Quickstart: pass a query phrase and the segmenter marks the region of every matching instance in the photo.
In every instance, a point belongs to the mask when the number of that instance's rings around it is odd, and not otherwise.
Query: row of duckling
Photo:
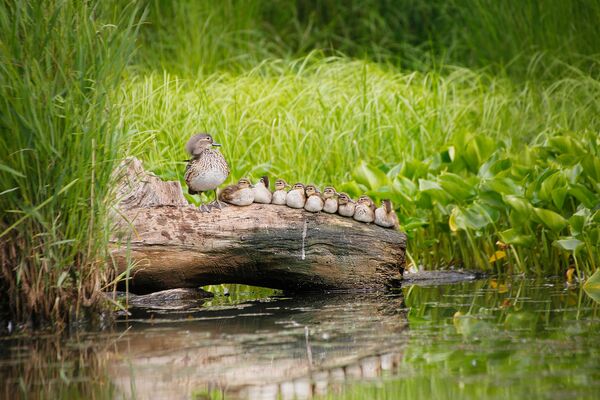
[[[219,192],[218,199],[223,202],[239,206],[245,206],[255,203],[283,205],[297,209],[304,209],[310,212],[324,212],[353,218],[358,221],[366,223],[374,223],[385,228],[399,228],[398,220],[390,200],[383,200],[380,207],[376,208],[375,204],[369,196],[363,195],[356,202],[345,193],[339,193],[331,186],[325,187],[322,194],[315,185],[305,185],[301,183],[297,183],[292,186],[288,184],[282,179],[277,179],[275,183],[275,192],[270,191],[268,177],[263,176],[255,186],[246,178],[241,178],[237,184],[228,186]]]

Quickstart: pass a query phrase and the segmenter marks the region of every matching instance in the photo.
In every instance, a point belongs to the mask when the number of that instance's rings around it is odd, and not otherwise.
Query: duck
[[[222,145],[215,142],[212,136],[207,133],[199,133],[192,136],[185,145],[185,150],[190,154],[191,158],[187,162],[184,177],[190,195],[201,195],[201,193],[209,191],[214,191],[215,195],[215,200],[208,206],[201,203],[200,207],[200,211],[205,212],[209,212],[212,205],[221,210],[222,205],[219,201],[217,194],[217,188],[225,182],[230,172],[229,166],[223,155],[212,147],[219,147]]]
[[[338,214],[345,217],[353,217],[355,210],[356,203],[350,198],[348,194],[344,193],[338,193]]]
[[[383,227],[390,228],[399,229],[399,223],[398,218],[394,210],[391,200],[387,199],[383,199],[380,207],[375,210],[374,220],[375,224]]]
[[[305,190],[305,186],[301,183],[296,183],[288,193],[287,191],[286,200],[286,204],[288,207],[300,209],[304,207],[306,199]]]
[[[252,189],[254,196],[254,203],[270,204],[272,200],[272,194],[269,188],[269,178],[266,176],[262,176],[259,181]]]
[[[275,189],[277,189],[273,192],[271,204],[281,205],[285,205],[286,203],[286,197],[288,192],[284,189],[287,187],[291,187],[291,185],[287,184],[285,180],[281,179],[277,179],[275,183]]]
[[[305,191],[307,198],[305,204],[304,209],[310,212],[319,212],[323,210],[324,202],[318,189],[313,185],[306,185]]]
[[[241,178],[237,184],[228,186],[219,193],[219,197],[221,201],[231,204],[239,206],[248,206],[254,202],[254,194],[252,190],[253,186],[250,181],[246,178]]]
[[[362,195],[357,202],[353,218],[360,222],[370,223],[374,221],[375,207],[374,202],[366,195]]]
[[[332,187],[329,186],[324,188],[323,195],[324,203],[323,207],[323,211],[329,213],[333,214],[337,212],[338,208],[338,200],[334,197],[339,194],[337,194],[336,190]]]

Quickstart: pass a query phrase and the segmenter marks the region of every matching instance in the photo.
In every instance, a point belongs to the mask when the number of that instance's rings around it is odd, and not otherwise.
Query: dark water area
[[[130,316],[120,318],[111,330],[75,334],[68,338],[15,336],[0,338],[0,397],[5,398],[217,399],[336,398],[545,398],[552,399],[597,398],[600,391],[600,306],[578,286],[566,286],[562,280],[534,280],[513,278],[507,280],[487,279],[470,282],[436,285],[410,285],[385,293],[339,293],[284,296],[245,294],[217,298],[188,310],[133,310]]]

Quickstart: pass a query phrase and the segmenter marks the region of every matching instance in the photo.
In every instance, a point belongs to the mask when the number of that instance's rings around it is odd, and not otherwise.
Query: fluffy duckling
[[[258,183],[254,185],[252,189],[254,197],[254,203],[270,204],[272,200],[272,194],[269,188],[269,180],[267,176],[262,176]]]
[[[338,200],[334,197],[338,194],[333,187],[325,187],[323,194],[324,202],[323,211],[329,213],[336,213],[338,209]]]
[[[368,196],[364,195],[359,198],[357,202],[354,215],[354,219],[360,222],[370,223],[374,221],[375,210],[375,206],[372,200]]]
[[[305,187],[305,191],[307,198],[304,209],[310,212],[319,212],[323,210],[324,202],[317,188],[313,185],[309,185]]]
[[[292,188],[286,195],[286,204],[288,207],[300,209],[304,207],[306,199],[305,192],[305,186],[301,183],[296,183]]]
[[[219,199],[224,202],[235,205],[240,206],[246,206],[252,204],[254,201],[254,194],[252,190],[253,186],[250,181],[246,178],[241,178],[236,185],[232,185],[228,186],[219,193]]]
[[[338,193],[338,214],[342,216],[349,217],[354,216],[356,203],[345,193]]]
[[[285,205],[286,203],[286,197],[288,192],[284,189],[287,187],[291,187],[292,186],[288,184],[282,179],[277,179],[275,183],[275,189],[276,189],[272,196],[272,200],[271,202],[272,204],[281,205]]]
[[[389,199],[384,199],[380,207],[375,210],[375,214],[374,221],[377,225],[384,227],[398,229],[399,225],[398,218]]]

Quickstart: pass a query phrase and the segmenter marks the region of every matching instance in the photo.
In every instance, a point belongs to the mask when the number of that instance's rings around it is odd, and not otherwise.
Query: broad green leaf
[[[584,157],[581,163],[585,174],[587,178],[596,183],[600,183],[600,158],[590,154]]]
[[[584,243],[582,241],[572,237],[554,241],[553,245],[562,249],[565,250],[572,252],[576,252]]]
[[[524,216],[524,217],[528,216],[531,212],[533,208],[526,198],[511,195],[507,195],[503,197],[504,202],[509,205],[512,209],[520,215]]]
[[[425,162],[418,160],[414,159],[405,162],[401,171],[401,174],[406,177],[413,180],[426,176],[429,171],[429,165]]]
[[[583,286],[584,291],[596,302],[600,303],[600,269],[598,267],[591,277],[587,279]]]
[[[448,194],[458,201],[464,201],[476,195],[475,191],[472,185],[470,185],[466,178],[450,173],[446,173],[439,176],[438,179],[439,184],[446,192]]]
[[[589,219],[591,214],[589,209],[584,208],[573,214],[569,219],[569,224],[572,235],[576,236],[582,233],[585,225]]]
[[[442,161],[446,163],[450,163],[454,161],[455,157],[455,147],[453,146],[449,146],[448,148],[440,153],[441,159]]]
[[[427,194],[431,199],[436,200],[444,204],[448,201],[449,197],[448,195],[438,183],[434,181],[423,179],[419,179],[419,191]]]
[[[568,223],[566,219],[559,214],[553,211],[545,209],[539,208],[534,208],[534,213],[544,225],[554,232],[558,232],[564,228]]]
[[[365,190],[359,186],[356,182],[352,181],[350,182],[346,182],[338,186],[336,186],[336,189],[340,192],[344,192],[348,194],[349,196],[354,197],[361,195]]]
[[[368,189],[372,190],[376,190],[383,186],[388,184],[388,178],[386,174],[378,168],[368,165],[365,161],[361,161],[358,165],[353,171],[353,176],[357,183],[365,185]]]
[[[592,208],[598,203],[600,203],[600,197],[596,194],[591,191],[585,186],[581,184],[572,184],[568,186],[567,194],[571,195],[581,202],[584,206],[588,208]]]
[[[496,177],[484,181],[483,185],[482,185],[485,189],[493,191],[503,195],[523,195],[523,188],[516,183],[512,179],[503,177]]]
[[[558,209],[562,209],[567,192],[567,180],[560,171],[556,171],[542,181],[539,192],[540,199],[553,203]]]
[[[508,244],[526,246],[531,246],[535,241],[535,237],[531,235],[524,234],[513,228],[514,229],[510,229],[500,232],[499,233],[500,237],[503,242]]]
[[[471,171],[476,172],[479,170],[481,164],[486,161],[495,150],[497,145],[495,140],[485,135],[475,135],[466,145],[462,157]]]

